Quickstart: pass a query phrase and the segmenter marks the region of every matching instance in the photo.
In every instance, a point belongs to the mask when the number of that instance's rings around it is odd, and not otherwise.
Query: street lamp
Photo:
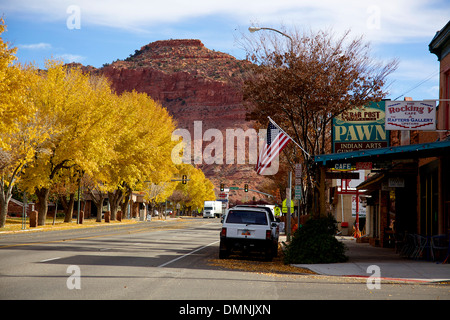
[[[289,38],[291,45],[291,54],[293,51],[293,41],[292,37],[276,29],[265,27],[249,27],[248,29],[250,33],[253,33],[262,30],[268,30],[276,32],[288,38]]]
[[[291,201],[292,179],[292,172],[289,172],[289,176],[288,183],[289,187],[287,193],[287,202],[286,200],[287,209],[286,230],[287,240],[289,243],[291,236],[291,228],[290,224],[291,218],[290,213],[291,215]],[[291,46],[290,54],[293,55],[293,39],[288,35],[276,29],[264,27],[249,27],[248,30],[252,33],[262,30],[268,30],[276,32],[286,37],[290,40]]]
[[[249,27],[248,30],[252,33],[257,32],[255,31],[259,31],[262,29],[259,27]]]

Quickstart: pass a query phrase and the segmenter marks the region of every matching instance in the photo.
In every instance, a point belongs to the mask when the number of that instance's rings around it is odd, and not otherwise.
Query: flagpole
[[[309,158],[310,156],[310,154],[303,149],[297,142],[293,139],[279,126],[269,117],[271,116],[268,116],[269,121],[271,122],[287,136],[291,139],[291,141],[295,143]]]

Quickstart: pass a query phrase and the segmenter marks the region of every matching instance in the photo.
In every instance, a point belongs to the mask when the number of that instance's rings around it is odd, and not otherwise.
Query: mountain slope
[[[200,40],[190,39],[157,41],[146,45],[124,60],[118,60],[99,69],[88,68],[90,72],[106,76],[110,79],[113,89],[118,93],[135,90],[139,92],[144,92],[160,103],[171,113],[178,124],[178,128],[186,129],[190,131],[193,146],[194,138],[194,122],[201,123],[202,134],[209,129],[219,129],[224,139],[223,151],[225,156],[226,148],[225,144],[226,130],[240,128],[246,130],[252,127],[252,123],[245,120],[246,111],[243,102],[240,88],[250,62],[236,59],[228,54],[207,49]],[[243,187],[245,183],[249,184],[250,189],[257,189],[265,180],[254,171],[254,164],[247,164],[241,165],[233,164],[209,165],[204,163],[199,166],[208,178],[212,180],[217,188],[222,182],[227,186],[234,186]],[[233,196],[234,200],[251,199],[255,196],[259,200],[260,194],[239,192]],[[203,149],[212,142],[203,141]]]

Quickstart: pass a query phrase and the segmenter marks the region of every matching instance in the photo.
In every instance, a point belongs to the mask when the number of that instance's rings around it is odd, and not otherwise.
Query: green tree
[[[327,216],[316,219],[310,219],[294,233],[293,239],[286,247],[284,257],[284,262],[287,264],[294,264],[303,263],[308,264],[346,262],[348,258],[345,254],[346,247],[343,243],[336,239],[335,235],[337,230],[336,221],[332,216]]]

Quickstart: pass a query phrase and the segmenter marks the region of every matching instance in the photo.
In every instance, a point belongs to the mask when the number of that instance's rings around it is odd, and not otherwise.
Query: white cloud
[[[397,79],[402,80],[414,79],[418,82],[425,81],[426,79],[439,82],[440,73],[439,66],[434,60],[434,58],[430,53],[431,60],[430,58],[426,60],[422,59],[411,59],[404,58],[399,61],[399,65],[397,70],[393,74]]]
[[[55,56],[56,59],[60,59],[64,61],[69,63],[72,62],[81,62],[86,59],[86,57],[79,55],[71,54],[67,53],[65,54],[59,54]]]
[[[428,96],[432,98],[435,99],[439,97],[439,85],[429,86],[425,91],[430,95]]]
[[[439,95],[439,80],[440,74],[439,65],[435,62],[433,57],[429,54],[432,59],[425,59],[405,58],[400,60],[398,69],[389,76],[393,83],[389,90],[391,94],[390,98],[394,99],[398,97],[401,99],[405,96],[411,97],[415,100],[419,100],[429,98],[436,99]]]
[[[283,24],[309,28],[332,28],[339,32],[347,29],[351,29],[358,34],[364,33],[367,39],[379,42],[394,42],[405,41],[418,37],[425,37],[429,38],[448,21],[449,6],[436,1],[424,0],[380,0],[371,2],[352,0],[323,0],[319,1],[297,0],[226,0],[193,0],[189,1],[183,0],[148,1],[142,0],[77,0],[42,0],[38,2],[31,0],[15,0],[14,3],[0,5],[0,9],[12,11],[29,12],[39,15],[43,19],[63,20],[68,19],[67,8],[75,3],[80,8],[81,18],[81,25],[99,25],[128,30],[139,31],[164,25],[207,16],[218,15],[229,17],[230,21],[239,24],[248,24],[252,21],[257,21],[261,24]]]
[[[40,42],[42,43],[28,44],[18,44],[17,47],[21,49],[36,50],[52,49],[52,45],[48,43],[46,43]]]

